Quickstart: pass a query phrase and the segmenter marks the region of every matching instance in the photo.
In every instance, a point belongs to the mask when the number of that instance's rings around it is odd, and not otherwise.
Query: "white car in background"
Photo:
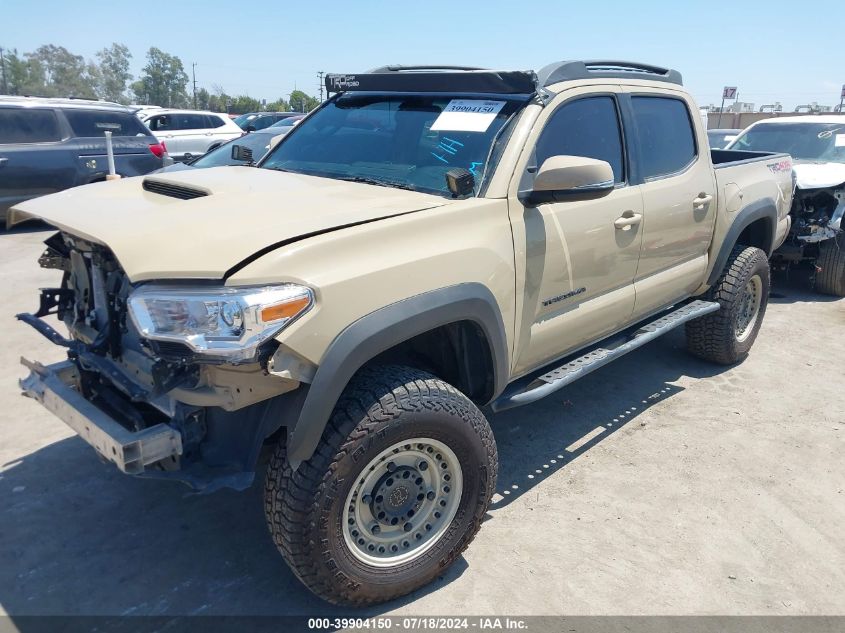
[[[228,141],[239,137],[245,132],[225,114],[206,111],[163,109],[139,111],[140,118],[160,142],[164,142],[169,155],[178,161],[187,160],[202,155]]]
[[[825,294],[843,297],[845,293],[845,114],[769,118],[759,121],[746,128],[726,149],[749,151],[749,157],[760,151],[789,153],[792,157],[792,168],[795,190],[790,214],[791,226],[787,239],[772,255],[774,265],[786,268],[796,264],[813,264],[815,289]],[[778,164],[768,166],[775,172],[778,168]]]

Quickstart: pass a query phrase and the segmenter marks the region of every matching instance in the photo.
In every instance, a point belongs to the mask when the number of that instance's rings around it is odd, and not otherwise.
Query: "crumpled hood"
[[[447,204],[449,200],[439,196],[391,188],[249,167],[238,166],[165,173],[83,186],[24,202],[11,208],[11,223],[28,218],[40,218],[71,234],[105,245],[113,252],[131,281],[188,278],[221,279],[231,269],[256,254],[309,235]],[[181,199],[145,190],[143,184],[145,180],[199,190],[202,197]]]
[[[832,187],[836,187],[845,183],[845,164],[832,162],[826,163],[805,162],[795,161],[793,164],[793,171],[796,177],[796,184],[799,189],[812,189]]]

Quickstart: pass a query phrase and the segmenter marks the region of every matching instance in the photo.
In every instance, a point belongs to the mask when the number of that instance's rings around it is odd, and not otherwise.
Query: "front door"
[[[612,165],[616,186],[609,194],[590,200],[570,200],[524,207],[512,195],[511,204],[517,259],[524,258],[524,293],[521,314],[518,318],[514,375],[524,374],[621,328],[630,321],[635,299],[633,283],[640,253],[642,230],[640,223],[643,211],[640,187],[628,185],[628,166],[616,87],[608,87],[608,93],[596,95],[596,88],[566,90],[540,115],[529,140],[536,139],[532,153],[518,165],[522,179],[529,177],[551,155],[573,155],[603,160]]]
[[[176,119],[173,114],[160,114],[149,117],[145,122],[147,126],[159,142],[164,142],[168,153],[171,157],[177,158],[181,158],[185,151],[182,146],[180,136],[181,132],[178,128]]]

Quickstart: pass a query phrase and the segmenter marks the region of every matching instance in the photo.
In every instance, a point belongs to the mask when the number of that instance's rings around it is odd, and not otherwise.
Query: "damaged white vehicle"
[[[815,265],[815,286],[820,292],[837,296],[845,296],[845,203],[845,115],[823,115],[765,119],[750,126],[729,145],[728,150],[773,151],[788,153],[794,158],[793,169],[795,191],[790,216],[792,224],[786,241],[772,255],[772,264],[786,267],[805,261]]]

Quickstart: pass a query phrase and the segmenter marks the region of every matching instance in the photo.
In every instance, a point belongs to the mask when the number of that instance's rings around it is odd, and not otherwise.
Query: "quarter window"
[[[0,144],[20,144],[53,142],[61,140],[61,134],[59,130],[58,121],[54,111],[47,109],[17,108],[0,108]]]
[[[552,156],[561,155],[581,156],[606,161],[612,166],[615,183],[624,182],[625,177],[623,145],[618,113],[615,100],[608,96],[582,98],[565,104],[551,115],[538,141],[536,148],[536,165],[541,166],[544,160]]]
[[[219,116],[213,115],[206,115],[208,123],[207,128],[217,128],[225,126],[225,121]]]
[[[638,134],[642,176],[647,179],[664,176],[682,171],[695,160],[697,154],[692,122],[686,105],[682,100],[668,97],[634,96],[631,101]]]

